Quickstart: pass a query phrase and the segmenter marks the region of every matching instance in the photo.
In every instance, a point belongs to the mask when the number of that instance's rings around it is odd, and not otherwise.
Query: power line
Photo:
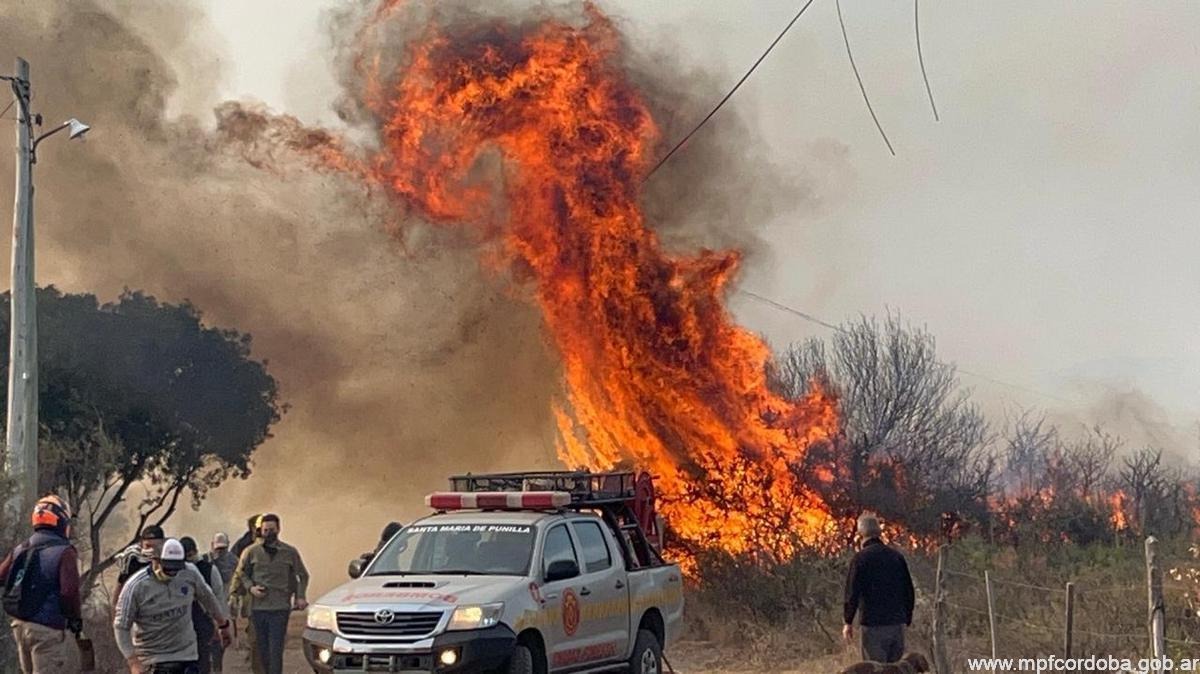
[[[705,117],[659,160],[643,178],[643,183],[647,180],[663,165],[697,132],[706,124],[735,93],[765,59],[799,19],[812,4],[815,0],[808,0],[788,23],[774,40],[723,98],[719,101]]]
[[[920,0],[914,0],[914,21],[917,52],[921,72],[932,109],[935,121],[940,121],[940,119],[929,82],[923,57],[920,35],[919,6]]]
[[[827,322],[812,315],[775,301],[751,291],[737,288],[736,292],[752,298],[777,309],[796,316],[822,326],[839,332],[843,332],[843,327]]]
[[[840,4],[840,0],[835,0],[838,18],[849,61],[868,110],[890,153],[895,156],[895,151],[880,123],[867,94],[865,87],[853,57],[846,28],[844,21]]]
[[[847,329],[754,292],[739,288],[734,288],[736,292],[779,310],[840,333],[845,333]],[[959,373],[998,385],[1003,386],[1060,402],[1064,404],[1073,404],[1069,400],[1052,394],[1046,393],[1021,385],[1005,381],[954,365],[955,370]]]

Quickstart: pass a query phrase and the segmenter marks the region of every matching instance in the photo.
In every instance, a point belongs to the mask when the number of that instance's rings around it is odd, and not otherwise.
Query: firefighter
[[[25,674],[46,674],[78,670],[78,650],[66,634],[69,629],[78,637],[82,627],[80,584],[76,550],[69,540],[71,513],[69,505],[59,497],[52,495],[39,499],[32,512],[33,534],[0,561],[0,585],[4,590],[4,609],[9,614],[21,670]]]

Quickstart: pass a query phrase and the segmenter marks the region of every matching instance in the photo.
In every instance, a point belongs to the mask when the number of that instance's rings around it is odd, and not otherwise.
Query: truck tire
[[[508,665],[503,671],[507,674],[534,674],[535,671],[533,653],[527,646],[518,644],[514,649],[509,661]]]
[[[639,630],[629,665],[629,674],[662,674],[663,661],[661,645],[654,633],[647,630]]]

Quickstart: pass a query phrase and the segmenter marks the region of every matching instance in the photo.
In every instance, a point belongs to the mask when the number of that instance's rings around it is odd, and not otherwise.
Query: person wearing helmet
[[[71,508],[62,498],[51,495],[40,499],[34,507],[31,519],[34,533],[0,561],[0,584],[3,588],[4,610],[9,614],[21,670],[26,674],[78,671],[78,650],[66,634],[68,629],[78,635],[82,627],[80,584],[76,550],[70,542]]]
[[[217,572],[224,588],[229,588],[239,559],[229,551],[230,543],[228,535],[219,531],[212,539],[210,551],[202,560],[212,565]],[[213,643],[212,662],[211,668],[213,672],[223,672],[223,663],[225,648],[218,642]],[[236,616],[232,616],[236,621]]]
[[[208,615],[202,619],[215,621],[222,644],[228,644],[230,639],[230,623],[226,609],[204,580],[196,566],[187,562],[184,547],[177,539],[166,539],[159,554],[151,562],[151,566],[138,572],[126,583],[118,600],[114,622],[114,636],[132,674],[199,674],[197,641],[193,624],[192,603],[197,601]]]

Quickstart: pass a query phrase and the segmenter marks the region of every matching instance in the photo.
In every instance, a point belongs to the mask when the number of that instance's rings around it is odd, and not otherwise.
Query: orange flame
[[[819,387],[798,403],[779,397],[767,387],[768,346],[758,337],[733,323],[722,302],[741,257],[737,251],[704,251],[684,258],[667,255],[639,207],[641,184],[661,139],[648,107],[620,68],[620,40],[611,22],[590,4],[582,28],[554,20],[518,27],[495,23],[443,33],[436,28],[408,47],[406,66],[386,78],[379,73],[379,54],[359,54],[355,61],[366,80],[364,103],[377,118],[382,132],[381,151],[367,158],[349,156],[337,143],[307,153],[324,166],[355,173],[371,184],[385,186],[402,204],[432,222],[501,232],[501,250],[490,262],[526,283],[543,314],[547,335],[561,355],[566,399],[553,410],[560,435],[559,456],[567,466],[605,469],[632,463],[657,475],[665,516],[677,536],[692,546],[717,546],[734,554],[770,550],[783,557],[833,534],[837,526],[827,507],[806,482],[829,478],[829,472],[806,476],[797,468],[812,443],[829,439],[837,431],[836,401]],[[399,3],[390,2],[374,19],[383,21]]]
[[[1117,490],[1110,495],[1108,500],[1111,511],[1109,519],[1115,531],[1120,532],[1124,531],[1128,529],[1128,522],[1126,514],[1126,510],[1128,505],[1128,498],[1123,490]]]

